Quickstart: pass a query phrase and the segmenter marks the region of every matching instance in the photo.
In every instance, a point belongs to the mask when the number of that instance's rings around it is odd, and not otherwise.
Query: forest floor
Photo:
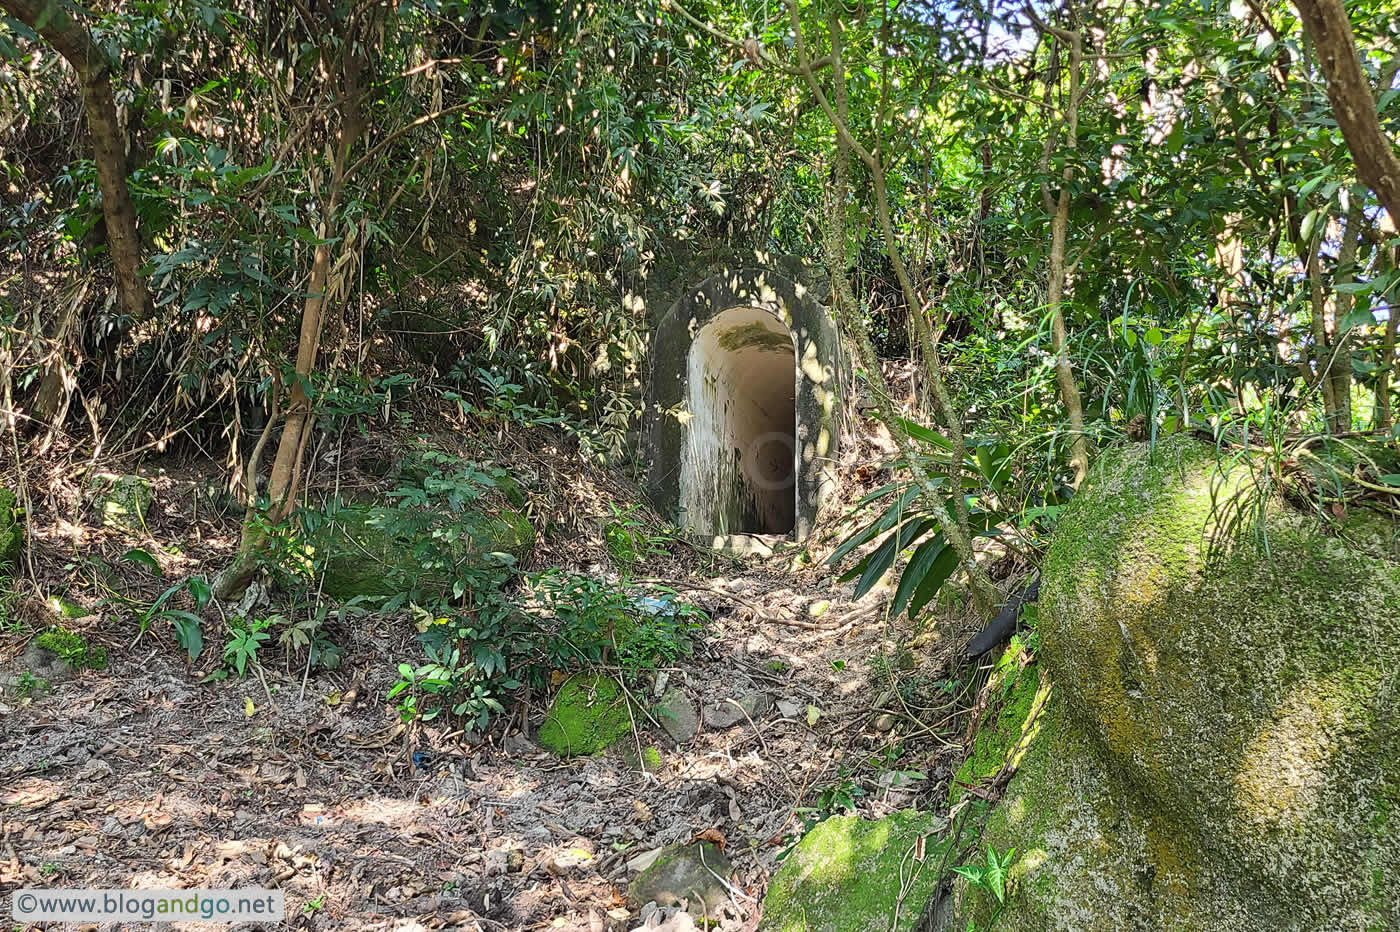
[[[165,888],[278,887],[286,893],[287,927],[309,929],[633,929],[663,918],[627,902],[627,885],[651,851],[701,835],[721,838],[736,870],[735,891],[721,927],[752,930],[760,918],[759,902],[784,850],[803,835],[804,821],[847,809],[875,818],[901,808],[939,809],[962,751],[962,728],[949,657],[974,622],[953,618],[915,653],[901,647],[917,634],[883,617],[888,590],[877,589],[857,603],[820,558],[832,533],[801,561],[793,551],[738,563],[680,544],[648,569],[711,616],[694,656],[657,675],[685,690],[699,710],[760,692],[767,708],[726,729],[705,725],[680,747],[645,720],[621,746],[595,758],[561,760],[532,740],[546,707],[538,700],[479,737],[439,722],[406,730],[386,698],[401,662],[422,658],[407,614],[368,614],[331,627],[346,656],[339,670],[312,674],[268,660],[260,677],[201,682],[219,663],[216,633],[198,664],[189,664],[164,625],[141,633],[133,605],[148,604],[173,580],[223,566],[236,540],[238,517],[200,508],[191,477],[212,464],[160,474],[157,502],[140,532],[113,530],[84,510],[74,476],[44,461],[27,466],[31,536],[0,638],[0,743],[0,897],[22,887]],[[99,609],[66,625],[108,651],[107,668],[54,677],[47,690],[20,689],[28,644],[53,619],[53,592]],[[531,562],[594,573],[606,554],[586,515],[545,536]],[[134,545],[159,555],[161,575],[119,558]],[[661,764],[647,772],[637,766],[638,749],[660,748]],[[590,494],[627,486],[599,474]],[[579,476],[579,469],[555,462],[550,474]]]

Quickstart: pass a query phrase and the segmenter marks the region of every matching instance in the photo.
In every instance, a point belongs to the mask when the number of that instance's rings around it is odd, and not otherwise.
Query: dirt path
[[[298,928],[631,928],[638,923],[625,901],[629,859],[713,829],[724,836],[740,881],[730,928],[754,927],[762,893],[782,848],[802,831],[802,811],[835,790],[872,815],[910,805],[939,783],[939,743],[877,732],[873,677],[890,647],[876,601],[853,607],[815,573],[790,574],[757,567],[740,576],[676,581],[716,615],[705,648],[690,663],[664,672],[702,708],[754,688],[776,701],[761,718],[726,729],[705,728],[683,748],[645,722],[632,743],[662,748],[663,764],[652,774],[629,766],[626,746],[594,760],[560,761],[515,731],[475,747],[431,728],[420,739],[419,766],[410,771],[404,737],[383,697],[396,674],[380,654],[396,638],[377,621],[353,635],[354,668],[313,677],[302,699],[298,675],[268,671],[269,696],[255,678],[201,685],[163,648],[116,655],[107,671],[85,673],[24,704],[4,706],[0,767],[5,802],[0,886],[187,887],[277,886],[286,892],[290,926]],[[921,769],[931,779],[880,792],[880,774]],[[817,618],[807,608],[820,600],[833,605]]]
[[[195,463],[187,478],[164,473],[139,534],[106,531],[71,479],[35,463],[27,480],[31,502],[26,591],[0,628],[0,667],[12,684],[0,692],[0,898],[23,886],[108,888],[277,887],[286,893],[289,928],[632,929],[643,923],[626,889],[647,852],[706,833],[722,837],[736,869],[736,893],[722,927],[752,930],[759,920],[758,903],[783,851],[821,814],[852,809],[874,817],[908,806],[939,808],[961,747],[942,655],[898,649],[912,635],[884,619],[879,588],[855,605],[827,568],[782,554],[741,564],[704,558],[681,544],[646,567],[711,616],[694,656],[656,676],[682,688],[703,715],[699,733],[679,747],[651,722],[597,759],[562,760],[533,743],[547,696],[530,703],[523,732],[519,715],[481,741],[438,721],[406,733],[386,698],[401,662],[423,656],[406,615],[365,615],[329,626],[346,659],[341,670],[309,676],[267,660],[265,684],[255,677],[201,683],[218,665],[219,625],[213,622],[200,666],[191,669],[164,624],[139,637],[133,606],[149,605],[170,581],[223,566],[236,543],[237,515],[214,513],[193,494],[213,466]],[[84,672],[25,698],[12,689],[27,643],[54,618],[39,594],[65,590],[90,605],[116,606],[72,626],[109,650],[108,669]],[[580,488],[577,465],[529,452],[540,445],[521,444],[517,454],[552,497],[547,514],[592,507],[627,494],[624,485],[598,475]],[[585,517],[542,542],[534,563],[595,574],[606,553]],[[704,712],[761,693],[763,710],[725,728]],[[164,579],[123,562],[123,552],[138,544],[160,558]],[[644,773],[636,751],[660,749],[661,765]],[[662,692],[656,679],[636,687],[648,707]]]

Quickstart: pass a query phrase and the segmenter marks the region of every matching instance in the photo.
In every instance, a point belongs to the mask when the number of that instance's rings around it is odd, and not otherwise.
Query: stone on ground
[[[764,901],[760,932],[897,932],[919,928],[924,908],[937,891],[937,872],[942,853],[944,819],[929,813],[906,809],[879,821],[868,821],[852,815],[830,817],[813,828],[787,857],[770,884]],[[921,846],[925,856],[920,863],[913,856]]]
[[[153,481],[137,475],[119,475],[108,473],[99,473],[93,477],[89,494],[92,505],[100,515],[104,526],[134,532],[144,532],[148,515],[155,498],[155,487]]]
[[[665,691],[654,712],[656,718],[670,737],[679,744],[684,744],[694,737],[698,730],[699,720],[694,705],[684,691],[676,687],[671,687]]]
[[[562,685],[555,697],[537,736],[541,745],[564,757],[588,756],[604,750],[630,732],[632,725],[626,694],[616,680],[608,676],[581,674],[572,677]]]
[[[704,707],[704,720],[707,727],[720,730],[727,729],[752,720],[756,722],[767,712],[772,703],[770,697],[763,693],[755,692],[746,694],[733,701],[724,701],[709,704]]]
[[[698,916],[714,913],[731,899],[727,885],[734,870],[721,850],[711,842],[700,841],[671,847],[661,853],[652,864],[640,873],[629,886],[629,899],[637,908],[653,902],[660,906],[674,906],[685,902],[688,913]]]
[[[984,841],[999,851],[1016,848],[1007,907],[993,927],[987,896],[961,884],[955,928],[1030,930],[1108,928],[1195,930],[1352,929],[1400,928],[1400,728],[1396,728],[1400,562],[1388,520],[1353,503],[1337,527],[1322,528],[1316,516],[1258,490],[1243,464],[1220,476],[1213,447],[1181,437],[1107,452],[1063,516],[1046,560],[1040,606],[1041,663],[1053,686],[1038,733],[987,825]]]

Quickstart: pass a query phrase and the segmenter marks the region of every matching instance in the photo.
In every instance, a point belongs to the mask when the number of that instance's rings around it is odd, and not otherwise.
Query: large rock
[[[930,813],[906,810],[877,821],[865,821],[856,816],[833,816],[816,825],[790,853],[771,882],[763,902],[760,932],[895,932],[920,928],[924,908],[937,890],[937,869],[942,857],[944,820]],[[922,847],[923,861],[915,858]]]
[[[1400,641],[1393,626],[1400,615],[1400,568],[1388,522],[1355,505],[1340,527],[1323,529],[1316,518],[1257,488],[1248,467],[1191,438],[1109,451],[1060,523],[1045,564],[1040,613],[1041,655],[1055,688],[1036,739],[987,827],[986,841],[1000,851],[1017,848],[1009,905],[996,929],[1372,929],[1400,927]],[[963,886],[959,913],[983,927],[993,909]]]
[[[505,553],[518,560],[526,555],[534,543],[534,529],[522,514],[506,506],[490,512],[465,510],[442,523],[455,539],[450,541],[415,535],[400,519],[399,509],[352,503],[338,510],[328,528],[321,535],[319,546],[325,548],[323,592],[342,601],[358,596],[381,597],[412,589],[427,595],[450,595],[456,576],[455,569],[461,566],[483,565],[488,553]]]

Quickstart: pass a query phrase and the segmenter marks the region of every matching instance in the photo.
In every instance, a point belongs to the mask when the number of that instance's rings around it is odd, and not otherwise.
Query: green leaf
[[[194,576],[188,581],[187,586],[196,603],[197,609],[201,610],[208,604],[212,597],[212,590],[207,581],[201,576]]]
[[[162,574],[160,564],[152,554],[141,548],[132,548],[122,554],[121,559],[144,566],[158,576]]]
[[[958,567],[959,563],[957,552],[952,546],[943,549],[918,584],[908,608],[909,617],[913,618],[935,597],[942,586]]]
[[[901,417],[896,416],[892,420],[910,436],[921,441],[935,445],[946,451],[952,451],[953,443],[930,429]]]
[[[1158,328],[1154,327],[1148,330],[1144,336],[1147,343],[1153,346],[1159,346],[1163,341],[1163,334]]]
[[[999,903],[1005,903],[1005,890],[1006,868],[1015,849],[1009,849],[1004,859],[999,860],[995,850],[989,844],[986,871],[987,884]]]
[[[170,621],[175,630],[177,643],[186,650],[190,661],[194,662],[202,652],[203,642],[201,626],[203,620],[192,613],[184,611],[171,611],[164,614]]]
[[[908,604],[917,586],[933,567],[935,562],[947,546],[945,539],[941,533],[923,543],[917,548],[903,572],[893,600],[891,604],[891,615],[897,615]]]
[[[1380,477],[1379,481],[1382,484],[1400,487],[1400,474],[1389,474]]]
[[[864,596],[884,575],[892,565],[899,553],[929,531],[939,526],[938,522],[930,518],[912,520],[902,525],[887,537],[883,543],[873,552],[866,562],[866,567],[857,585],[852,598],[857,600]]]

